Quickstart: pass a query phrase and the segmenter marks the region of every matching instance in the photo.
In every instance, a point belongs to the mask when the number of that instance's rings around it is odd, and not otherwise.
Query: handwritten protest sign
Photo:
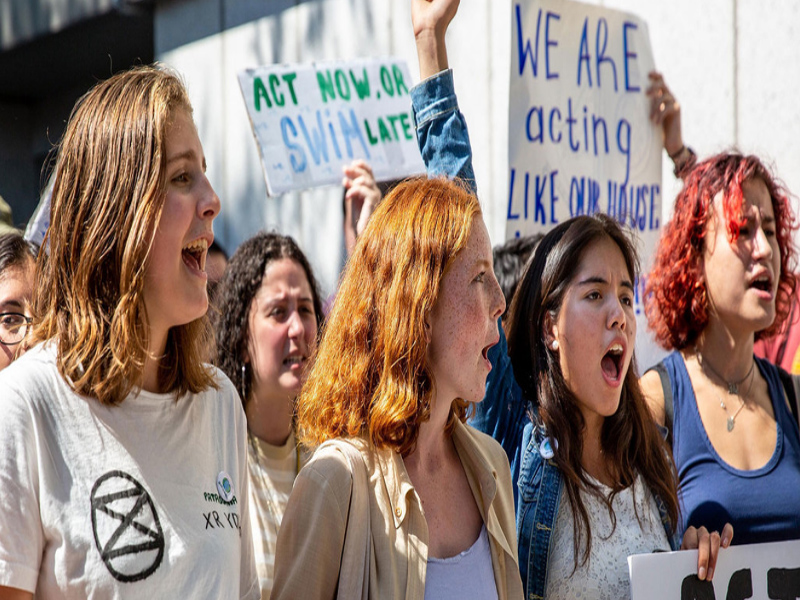
[[[506,238],[545,231],[575,215],[605,212],[635,230],[645,265],[656,246],[661,225],[661,133],[649,122],[649,102],[644,92],[648,85],[647,75],[654,67],[646,22],[630,14],[565,0],[513,1],[512,7],[509,142],[509,185]],[[636,285],[637,313],[641,314],[642,280]]]
[[[631,581],[632,600],[743,600],[748,598],[759,599],[793,600],[800,597],[800,540],[795,541],[735,546],[720,551],[712,582],[702,581],[696,577],[697,563],[697,551],[687,551],[628,556]]]
[[[269,195],[340,182],[342,178],[341,167],[358,157],[369,162],[377,180],[399,178],[426,171],[419,153],[410,111],[410,74],[404,61],[390,58],[318,63],[310,65],[278,65],[245,70],[239,74],[239,82],[262,159]]]

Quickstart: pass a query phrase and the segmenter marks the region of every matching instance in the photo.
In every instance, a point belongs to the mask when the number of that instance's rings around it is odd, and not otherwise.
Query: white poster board
[[[386,58],[317,63],[306,65],[273,65],[239,72],[239,82],[262,160],[269,195],[341,182],[342,166],[361,157],[370,164],[378,181],[425,173],[416,140],[408,93],[411,83],[407,64],[400,59]]]
[[[711,582],[700,581],[696,576],[697,566],[697,551],[688,551],[635,555],[628,558],[631,581],[631,600],[743,600],[749,598],[760,600],[775,599],[793,600],[800,597],[800,540],[795,541],[735,546],[721,550]]]
[[[605,212],[636,231],[643,266],[648,266],[660,232],[662,211],[661,176],[662,133],[649,121],[648,73],[655,68],[646,22],[631,14],[566,0],[529,0],[512,2],[509,143],[509,184],[506,238],[543,232],[576,215]],[[636,312],[643,330],[643,280],[636,284]]]

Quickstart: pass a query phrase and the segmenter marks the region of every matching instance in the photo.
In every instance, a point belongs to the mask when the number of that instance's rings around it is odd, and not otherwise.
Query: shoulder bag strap
[[[341,563],[337,595],[338,599],[367,600],[369,592],[369,579],[371,540],[369,490],[369,483],[366,464],[361,453],[356,447],[344,440],[337,439],[327,442],[342,453],[348,461],[353,480],[350,503]]]
[[[671,447],[673,443],[673,434],[672,434],[674,414],[674,407],[672,391],[669,375],[663,362],[660,362],[651,368],[658,373],[661,382],[664,399],[665,421],[665,426],[667,430],[667,441]]]
[[[779,375],[785,391],[794,420],[799,423],[798,418],[798,397],[800,397],[800,377],[791,374],[787,372],[781,367],[777,367]]]

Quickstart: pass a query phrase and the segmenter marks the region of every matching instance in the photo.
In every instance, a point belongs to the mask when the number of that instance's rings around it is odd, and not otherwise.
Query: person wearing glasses
[[[36,250],[17,231],[0,235],[0,371],[6,367],[24,352],[23,340],[31,323],[29,304],[32,293],[35,265]]]

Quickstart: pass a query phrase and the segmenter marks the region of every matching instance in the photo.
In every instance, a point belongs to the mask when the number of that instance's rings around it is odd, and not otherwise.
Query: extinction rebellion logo
[[[96,546],[106,567],[114,578],[121,582],[134,582],[148,578],[159,567],[164,555],[165,539],[155,506],[149,494],[140,483],[127,473],[120,471],[109,471],[96,481],[91,491],[92,525]]]

